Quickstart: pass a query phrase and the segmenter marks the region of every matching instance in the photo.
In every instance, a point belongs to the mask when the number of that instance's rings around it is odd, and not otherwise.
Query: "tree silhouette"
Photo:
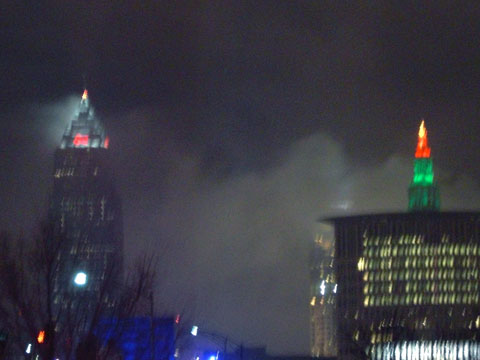
[[[101,318],[127,318],[145,310],[148,303],[148,296],[152,291],[155,275],[156,255],[142,256],[131,271],[121,274],[122,269],[115,264],[110,264],[96,292],[95,304],[87,304],[73,287],[66,286],[60,291],[55,289],[58,272],[63,270],[65,266],[63,254],[67,242],[61,235],[57,234],[52,225],[42,224],[38,235],[30,239],[16,239],[6,234],[0,235],[0,300],[0,328],[4,328],[9,335],[6,354],[24,354],[28,344],[32,344],[31,355],[38,354],[42,360],[51,360],[61,355],[62,359],[71,359],[75,353],[77,359],[109,359],[115,351],[110,351],[110,345],[101,346],[95,336],[95,330]],[[44,340],[39,344],[37,338],[40,330],[44,330]],[[123,330],[120,325],[110,330],[119,333]]]

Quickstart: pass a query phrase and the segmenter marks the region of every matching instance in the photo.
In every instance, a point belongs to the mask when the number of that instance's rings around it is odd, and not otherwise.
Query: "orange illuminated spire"
[[[424,120],[422,120],[419,130],[418,137],[418,141],[416,150],[415,155],[416,158],[429,158],[430,156],[431,149],[428,147],[427,132],[426,128],[424,124]]]
[[[87,100],[88,98],[88,93],[87,89],[85,89],[82,96],[82,100]]]

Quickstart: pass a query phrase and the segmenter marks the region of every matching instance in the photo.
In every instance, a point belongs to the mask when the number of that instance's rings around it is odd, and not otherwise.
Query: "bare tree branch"
[[[140,258],[133,269],[126,274],[124,280],[121,279],[121,268],[115,263],[109,264],[99,285],[95,292],[96,297],[94,305],[82,303],[75,296],[80,293],[67,285],[64,289],[55,289],[59,272],[64,271],[65,263],[64,248],[68,243],[50,225],[42,225],[39,234],[30,241],[26,239],[14,239],[4,234],[0,234],[0,245],[3,250],[0,255],[0,325],[16,336],[9,337],[9,348],[12,353],[23,353],[27,344],[35,344],[35,351],[43,360],[52,360],[61,353],[62,358],[69,359],[76,353],[78,359],[108,359],[113,352],[113,344],[104,345],[94,336],[99,323],[103,318],[126,319],[139,313],[146,312],[149,295],[153,290],[157,257],[153,255],[146,255]],[[49,335],[44,344],[36,344],[36,336],[42,328]],[[122,332],[122,321],[118,321],[116,327],[111,329],[118,338]],[[69,260],[76,262],[76,258],[72,256]],[[81,244],[75,244],[79,249]]]

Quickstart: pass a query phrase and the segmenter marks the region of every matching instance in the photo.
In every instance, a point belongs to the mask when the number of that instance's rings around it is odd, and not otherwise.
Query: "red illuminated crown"
[[[416,158],[429,158],[431,150],[428,146],[427,133],[426,127],[424,125],[424,120],[422,120],[419,131],[418,136],[418,141],[416,150],[415,155]]]

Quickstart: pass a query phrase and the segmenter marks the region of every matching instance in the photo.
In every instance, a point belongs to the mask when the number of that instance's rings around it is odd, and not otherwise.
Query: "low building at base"
[[[95,332],[97,337],[100,341],[100,345],[105,349],[108,345],[112,349],[112,353],[118,353],[123,360],[173,360],[175,351],[175,320],[171,318],[134,317],[125,319],[102,319],[97,327]]]

